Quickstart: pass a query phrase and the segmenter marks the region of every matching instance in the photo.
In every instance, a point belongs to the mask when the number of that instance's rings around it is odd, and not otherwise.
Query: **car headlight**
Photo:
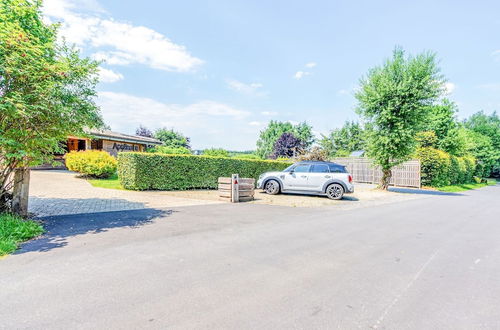
[[[266,173],[264,173],[259,176],[259,180],[263,178],[264,177]]]

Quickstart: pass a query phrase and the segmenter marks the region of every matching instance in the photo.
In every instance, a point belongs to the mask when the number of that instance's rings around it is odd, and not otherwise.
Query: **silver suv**
[[[263,189],[268,194],[274,195],[281,192],[286,193],[295,193],[321,195],[325,195],[331,199],[339,200],[343,197],[344,193],[354,193],[354,188],[352,181],[352,177],[347,171],[345,167],[336,163],[319,161],[303,161],[292,165],[281,172],[268,172],[260,175],[257,185],[258,189]]]

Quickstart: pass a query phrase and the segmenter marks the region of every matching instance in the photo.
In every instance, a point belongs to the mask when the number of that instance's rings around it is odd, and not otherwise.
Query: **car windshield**
[[[296,164],[293,164],[291,165],[282,171],[285,172],[290,172],[295,165]]]

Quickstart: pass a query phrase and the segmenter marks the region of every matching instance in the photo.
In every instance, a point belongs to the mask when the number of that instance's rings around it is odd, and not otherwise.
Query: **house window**
[[[91,143],[91,149],[96,150],[102,150],[103,148],[103,140],[99,139],[100,140],[92,140]]]

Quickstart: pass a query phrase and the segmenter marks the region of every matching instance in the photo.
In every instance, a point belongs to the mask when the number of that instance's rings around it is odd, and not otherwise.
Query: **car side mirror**
[[[290,175],[294,174],[294,171],[292,170],[290,171],[289,172]]]

